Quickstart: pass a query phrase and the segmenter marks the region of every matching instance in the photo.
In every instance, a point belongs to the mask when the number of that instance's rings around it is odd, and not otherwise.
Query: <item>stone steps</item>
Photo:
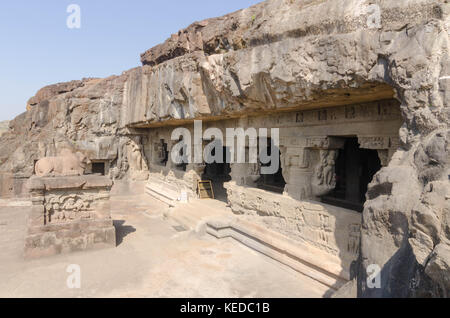
[[[181,193],[176,187],[168,184],[164,182],[156,181],[149,181],[145,187],[145,193],[166,204],[172,207],[175,206]]]
[[[187,204],[180,204],[170,210],[166,216],[187,229],[201,234],[206,233],[219,239],[232,238],[246,246],[267,256],[327,286],[336,290],[349,281],[350,277],[348,271],[343,268],[342,262],[339,257],[335,256],[304,242],[295,241],[277,232],[235,215],[221,202],[214,200],[202,200],[196,199]]]
[[[209,220],[206,225],[206,232],[211,235],[219,239],[228,238],[232,238],[252,249],[257,251],[299,272],[336,290],[348,282],[350,278],[348,273],[342,266],[339,258],[323,251],[308,244],[296,241],[259,225],[248,221],[237,218],[219,219],[213,220]]]
[[[221,216],[227,212],[218,208],[213,205],[214,200],[207,200],[193,199],[190,203],[186,204],[179,204],[174,208],[167,212],[166,216],[172,219],[187,229],[192,230],[198,232],[202,230],[202,226],[206,226],[206,221],[212,217]]]

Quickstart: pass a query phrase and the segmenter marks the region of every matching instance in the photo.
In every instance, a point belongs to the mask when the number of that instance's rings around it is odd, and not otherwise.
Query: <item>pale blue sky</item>
[[[88,77],[106,77],[140,65],[140,53],[165,40],[172,34],[196,21],[211,17],[219,16],[256,4],[261,0],[146,0],[129,0],[125,1],[107,0],[42,0],[36,1],[22,0],[0,1],[0,121],[11,119],[26,110],[26,101],[42,87],[50,84]],[[66,10],[69,4],[78,4],[81,8],[81,29],[69,29],[66,25],[68,14]]]

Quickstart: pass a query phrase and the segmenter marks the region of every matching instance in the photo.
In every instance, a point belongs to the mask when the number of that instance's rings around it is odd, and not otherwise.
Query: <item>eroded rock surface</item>
[[[313,109],[396,98],[400,102],[404,124],[399,133],[400,143],[390,163],[377,174],[369,188],[362,223],[359,269],[356,274],[358,281],[358,294],[362,297],[449,296],[450,196],[449,191],[450,159],[449,101],[450,77],[449,38],[449,5],[447,1],[424,0],[376,1],[380,15],[379,25],[367,24],[373,17],[369,1],[349,0],[309,1],[269,0],[250,8],[222,17],[195,23],[142,55],[143,66],[106,79],[88,79],[49,87],[42,90],[28,103],[29,110],[11,122],[11,131],[0,137],[0,173],[29,177],[33,172],[33,160],[56,155],[59,149],[68,145],[87,154],[90,159],[107,159],[111,161],[110,176],[117,178],[146,174],[145,154],[139,144],[146,144],[137,129],[189,123],[196,119],[217,120],[280,111]],[[367,278],[366,267],[374,263],[381,267],[382,289],[369,289],[366,284]]]
[[[9,121],[4,121],[0,122],[0,136],[7,132],[9,129]]]

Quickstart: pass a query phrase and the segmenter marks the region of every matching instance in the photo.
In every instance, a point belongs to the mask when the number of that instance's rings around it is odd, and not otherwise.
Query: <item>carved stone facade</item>
[[[285,183],[284,193],[279,194],[257,188],[261,173],[261,165],[253,163],[232,163],[230,176],[232,181],[224,184],[228,194],[227,200],[234,213],[252,220],[291,238],[311,244],[335,256],[341,257],[347,270],[358,255],[361,213],[322,203],[320,198],[333,190],[337,184],[335,167],[338,155],[344,147],[348,136],[358,140],[361,149],[377,150],[381,165],[387,165],[398,146],[398,132],[402,124],[399,103],[393,100],[386,100],[377,102],[297,112],[275,113],[269,116],[259,116],[210,122],[203,122],[203,131],[212,127],[217,128],[222,132],[226,143],[226,128],[279,128],[280,136],[280,162]],[[176,142],[171,141],[172,127],[149,128],[148,136],[147,155],[150,165],[150,177],[147,187],[147,193],[174,205],[184,190],[192,196],[196,196],[197,181],[201,179],[205,168],[205,164],[191,164],[187,166],[186,172],[178,170],[170,160],[161,165],[162,150],[169,152]],[[247,159],[248,159],[251,141],[247,138],[246,143]],[[194,137],[193,125],[185,125],[190,131]],[[203,144],[203,149],[210,142],[206,140]]]
[[[109,194],[112,184],[109,178],[91,175],[91,176],[45,178],[34,177],[29,180],[28,187],[31,194],[32,206],[25,245],[25,258],[34,258],[72,252],[109,247],[115,247],[116,242],[115,229],[110,215]]]
[[[359,232],[361,225],[361,215],[356,212],[312,201],[299,201],[286,196],[254,188],[239,186],[232,182],[226,185],[233,212],[244,218],[263,225],[292,239],[308,243],[332,255],[340,257],[342,261],[342,267],[349,271],[351,263],[358,258]]]

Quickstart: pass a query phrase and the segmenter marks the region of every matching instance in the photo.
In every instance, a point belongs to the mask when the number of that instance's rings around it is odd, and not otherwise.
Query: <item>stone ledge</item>
[[[350,278],[350,274],[343,268],[339,258],[324,252],[311,246],[294,241],[278,233],[249,222],[237,219],[227,218],[220,218],[222,219],[211,220],[206,223],[206,232],[211,235],[220,239],[230,237],[249,247],[283,264],[336,290],[346,284]]]
[[[50,231],[43,233],[28,235],[25,242],[25,246],[24,255],[25,259],[33,259],[61,254],[77,252],[88,250],[96,249],[111,248],[116,247],[116,237],[114,225],[109,227],[101,228],[92,228],[73,230],[62,229],[57,231]]]
[[[28,187],[30,191],[37,190],[44,190],[48,191],[52,190],[75,189],[82,189],[105,188],[112,188],[113,182],[110,178],[102,176],[92,175],[87,175],[83,176],[57,177],[31,177],[28,183]]]

